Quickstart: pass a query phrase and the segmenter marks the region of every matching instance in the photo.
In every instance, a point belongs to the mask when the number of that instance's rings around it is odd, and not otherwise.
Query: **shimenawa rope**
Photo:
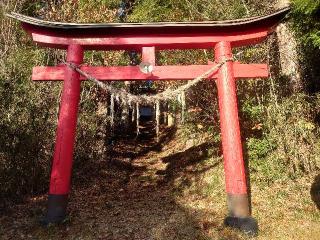
[[[218,63],[198,77],[194,79],[189,81],[187,84],[179,86],[178,88],[174,89],[169,88],[164,91],[154,95],[136,95],[132,94],[121,88],[120,89],[116,88],[111,85],[107,85],[97,79],[91,75],[81,70],[76,64],[68,62],[61,62],[77,72],[88,80],[95,83],[97,85],[102,89],[110,93],[119,98],[124,102],[130,103],[134,102],[144,104],[153,104],[159,101],[165,101],[169,100],[174,99],[177,95],[182,94],[187,90],[201,81],[205,79],[222,67],[226,62],[233,61],[233,58],[227,58]]]

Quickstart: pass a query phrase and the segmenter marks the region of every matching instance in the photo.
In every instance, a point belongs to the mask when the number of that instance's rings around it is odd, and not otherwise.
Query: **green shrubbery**
[[[302,36],[302,42],[307,45],[312,45],[319,48],[320,46],[320,0],[293,0],[293,15],[295,19],[295,27],[297,31],[298,35]]]

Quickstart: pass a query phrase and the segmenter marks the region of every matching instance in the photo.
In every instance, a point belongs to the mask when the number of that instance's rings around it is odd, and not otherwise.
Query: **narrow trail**
[[[163,151],[163,146],[174,143],[170,141],[175,132],[175,129],[163,129],[159,143],[156,142],[152,122],[146,122],[139,136],[132,136],[119,132],[105,159],[87,165],[88,178],[84,181],[77,182],[70,195],[69,210],[69,217],[64,225],[58,226],[50,226],[46,228],[39,227],[38,218],[45,209],[45,195],[31,199],[27,203],[17,206],[2,217],[0,233],[3,239],[100,239],[114,240],[135,239],[139,240],[202,239],[208,239],[205,235],[205,225],[198,220],[196,216],[176,201],[170,182],[172,174],[172,167],[168,167],[168,159],[164,160],[170,152]]]
[[[193,145],[185,143],[178,130],[162,128],[160,143],[155,142],[154,130],[151,121],[141,129],[142,133],[137,139],[135,135],[126,134],[121,128],[116,135],[117,137],[107,152],[106,157],[101,159],[90,159],[81,162],[81,167],[75,160],[75,168],[73,174],[73,184],[68,209],[68,217],[63,224],[43,227],[39,224],[39,217],[44,215],[46,207],[46,193],[25,199],[23,203],[10,206],[4,211],[0,209],[0,240],[18,240],[22,239],[43,240],[89,240],[93,239],[110,240],[236,240],[248,239],[239,232],[224,227],[222,223],[226,213],[225,196],[223,192],[223,166],[221,162],[221,151],[218,145],[208,143],[208,138]],[[289,204],[288,208],[295,209],[300,202],[301,190],[295,188],[287,188],[287,192],[294,192],[295,199],[288,203],[286,198],[273,197],[275,189],[284,189],[286,185],[276,185],[262,190],[254,187],[254,194],[255,214],[259,217],[262,228],[261,235],[256,239],[293,239],[297,236],[305,236],[309,239],[315,239],[318,235],[318,218],[296,218],[294,211],[288,215],[283,214],[283,201]],[[308,206],[309,215],[315,214],[311,199]],[[307,200],[310,189],[307,183],[303,190]],[[208,154],[209,150],[214,151],[213,155]],[[301,220],[305,221],[305,225],[301,225]],[[275,222],[269,221],[274,216]],[[193,135],[186,138],[192,139]]]
[[[193,239],[202,239],[200,229],[196,222],[193,222],[191,216],[180,206],[176,202],[163,173],[166,169],[166,164],[162,161],[161,154],[161,145],[170,139],[170,134],[173,130],[169,130],[163,135],[160,143],[155,142],[154,132],[152,122],[146,122],[139,137],[129,136],[122,136],[116,142],[110,154],[110,166],[117,166],[118,169],[123,169],[125,174],[122,184],[116,189],[112,199],[111,195],[107,203],[108,209],[108,213],[112,216],[105,219],[105,224],[101,225],[100,231],[105,231],[107,226],[106,239]]]

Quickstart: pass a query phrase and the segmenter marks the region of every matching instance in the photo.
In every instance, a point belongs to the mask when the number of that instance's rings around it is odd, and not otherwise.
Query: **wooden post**
[[[224,64],[220,69],[218,75],[217,84],[220,115],[220,119],[222,142],[224,162],[226,188],[229,213],[228,217],[225,220],[225,225],[237,228],[250,234],[256,234],[258,230],[256,221],[250,217],[249,203],[247,191],[247,187],[245,167],[243,156],[240,132],[237,101],[236,84],[233,67],[234,63],[230,61]],[[215,47],[215,53],[216,61],[219,62],[223,61],[232,57],[232,50],[230,42],[219,42]]]
[[[63,221],[65,218],[69,191],[70,191],[70,184],[72,168],[74,146],[76,130],[78,106],[80,98],[80,88],[81,82],[79,73],[67,67],[65,69],[65,75],[58,124],[57,129],[56,142],[51,173],[49,196],[48,197],[48,208],[47,215],[45,219],[45,223],[55,223]],[[81,64],[83,60],[83,48],[79,45],[69,45],[67,52],[67,62],[77,64]]]

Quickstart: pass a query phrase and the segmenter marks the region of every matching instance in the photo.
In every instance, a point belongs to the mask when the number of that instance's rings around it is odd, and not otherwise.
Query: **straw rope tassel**
[[[114,128],[114,123],[115,107],[115,97],[113,93],[112,93],[110,97],[110,124],[112,132]]]
[[[181,122],[184,123],[185,121],[186,104],[186,99],[185,92],[184,90],[181,94]]]
[[[156,102],[156,136],[157,142],[159,142],[160,128],[160,102],[158,99]]]
[[[137,136],[140,134],[139,125],[140,112],[139,108],[140,110],[139,102],[136,102],[136,125],[137,129],[136,132]]]

